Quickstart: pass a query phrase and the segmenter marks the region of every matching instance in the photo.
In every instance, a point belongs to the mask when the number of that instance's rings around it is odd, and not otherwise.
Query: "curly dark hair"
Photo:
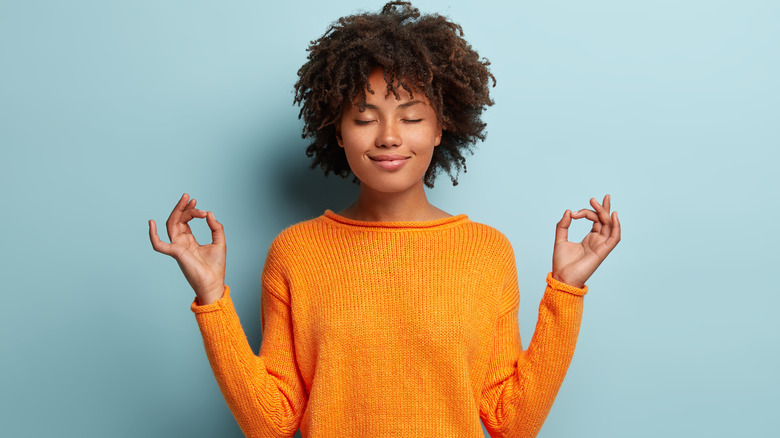
[[[386,4],[380,13],[364,13],[344,17],[333,23],[320,39],[310,42],[308,60],[298,71],[294,103],[302,106],[298,117],[304,120],[302,138],[314,137],[305,154],[313,159],[312,168],[320,166],[326,175],[330,172],[345,178],[351,173],[344,151],[338,145],[336,128],[345,106],[357,99],[359,110],[365,110],[369,74],[376,68],[383,69],[389,92],[399,99],[398,86],[412,95],[416,92],[423,93],[429,100],[443,129],[441,144],[434,149],[433,157],[424,177],[425,184],[432,188],[437,173],[442,170],[448,173],[453,184],[457,186],[457,175],[461,169],[466,170],[464,154],[479,140],[485,140],[485,124],[480,117],[484,109],[493,104],[489,94],[489,81],[495,86],[495,78],[488,69],[489,61],[480,57],[464,38],[462,27],[437,14],[423,15],[408,2],[393,1]]]

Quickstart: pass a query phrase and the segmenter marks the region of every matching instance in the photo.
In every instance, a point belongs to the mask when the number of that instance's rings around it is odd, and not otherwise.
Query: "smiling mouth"
[[[379,167],[389,171],[396,170],[402,167],[410,157],[402,155],[392,154],[394,155],[387,155],[369,156],[368,158],[375,164]]]

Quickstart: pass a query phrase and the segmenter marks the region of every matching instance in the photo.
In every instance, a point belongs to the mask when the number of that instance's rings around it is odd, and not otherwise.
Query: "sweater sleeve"
[[[580,289],[555,280],[548,273],[546,290],[540,304],[537,325],[527,350],[522,349],[518,321],[519,295],[516,270],[511,268],[509,279],[504,287],[503,303],[511,303],[511,307],[498,317],[497,335],[480,406],[480,414],[486,428],[492,437],[524,438],[537,436],[552,406],[558,391],[563,381],[574,352],[582,317],[583,299],[588,287]]]
[[[208,305],[198,306],[197,301],[192,305],[203,339],[206,352],[217,382],[226,401],[246,437],[292,437],[299,427],[307,401],[305,389],[295,361],[290,308],[289,303],[279,298],[280,293],[271,291],[274,281],[269,279],[266,270],[263,275],[262,308],[263,339],[259,356],[253,353],[241,326],[230,297],[229,287],[221,299]]]

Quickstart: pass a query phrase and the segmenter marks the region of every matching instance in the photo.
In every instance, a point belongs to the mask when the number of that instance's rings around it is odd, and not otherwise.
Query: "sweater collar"
[[[469,220],[467,215],[463,214],[456,215],[444,218],[427,221],[401,221],[395,222],[373,221],[363,221],[350,219],[340,215],[330,210],[326,210],[322,216],[325,218],[340,224],[351,226],[371,228],[404,229],[431,229],[447,227],[461,223]]]

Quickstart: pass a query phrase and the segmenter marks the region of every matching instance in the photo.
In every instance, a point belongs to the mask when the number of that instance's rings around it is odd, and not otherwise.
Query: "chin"
[[[418,187],[423,188],[424,186],[422,178],[417,181],[412,182],[408,181],[393,181],[392,178],[384,178],[380,181],[374,180],[369,180],[367,181],[361,180],[361,186],[375,192],[386,194],[402,193],[417,189]]]

